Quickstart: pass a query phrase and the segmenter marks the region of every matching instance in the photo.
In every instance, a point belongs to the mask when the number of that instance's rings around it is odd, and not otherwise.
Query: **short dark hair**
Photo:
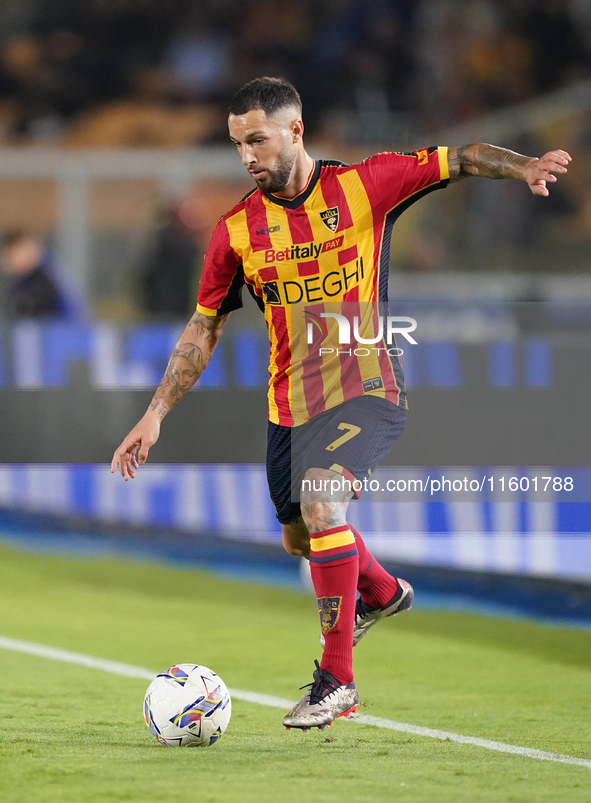
[[[242,115],[253,109],[261,109],[269,116],[286,107],[295,107],[301,115],[302,105],[300,95],[292,84],[284,78],[262,77],[253,80],[244,85],[233,98],[229,107],[229,113],[235,115]]]

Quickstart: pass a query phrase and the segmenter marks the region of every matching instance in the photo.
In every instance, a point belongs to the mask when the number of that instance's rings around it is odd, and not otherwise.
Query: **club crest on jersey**
[[[331,232],[335,233],[338,227],[339,217],[339,211],[338,207],[332,207],[334,208],[327,209],[319,213],[321,218],[323,222]]]
[[[321,627],[323,634],[327,634],[337,623],[339,618],[342,600],[342,597],[326,597],[318,598],[317,601]]]

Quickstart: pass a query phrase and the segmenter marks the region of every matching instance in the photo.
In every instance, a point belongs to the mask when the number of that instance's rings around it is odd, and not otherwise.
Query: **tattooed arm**
[[[527,182],[533,194],[543,196],[550,195],[546,185],[557,181],[556,173],[567,173],[567,166],[571,160],[570,154],[562,150],[550,151],[540,158],[525,156],[509,150],[482,143],[478,143],[456,148],[448,148],[448,158],[450,181],[456,181],[469,176],[477,176],[495,179],[510,178],[520,179]]]
[[[115,451],[111,465],[111,473],[115,472],[118,466],[124,479],[134,478],[136,469],[146,461],[149,450],[159,438],[161,421],[174,405],[188,392],[205,370],[220,337],[229,314],[217,317],[208,317],[197,311],[189,321],[174,348],[163,377],[145,414]]]
[[[199,379],[206,367],[221,336],[223,327],[230,313],[217,317],[209,317],[197,311],[189,321],[175,346],[161,382],[153,397],[149,410],[154,411],[161,420],[195,383]]]

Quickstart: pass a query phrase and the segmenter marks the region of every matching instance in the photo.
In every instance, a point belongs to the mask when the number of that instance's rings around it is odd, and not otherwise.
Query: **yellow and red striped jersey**
[[[269,419],[276,424],[297,427],[319,413],[352,398],[371,393],[406,408],[406,394],[400,362],[384,349],[372,349],[373,354],[357,357],[342,353],[315,355],[297,345],[303,343],[302,310],[336,309],[335,303],[352,307],[387,302],[388,267],[391,234],[394,221],[409,205],[432,190],[445,186],[449,179],[447,147],[435,147],[407,153],[380,153],[354,166],[332,161],[317,161],[304,191],[291,200],[254,190],[221,219],[215,227],[205,259],[198,294],[197,311],[209,316],[223,315],[242,306],[241,293],[245,283],[264,312],[269,335]]]

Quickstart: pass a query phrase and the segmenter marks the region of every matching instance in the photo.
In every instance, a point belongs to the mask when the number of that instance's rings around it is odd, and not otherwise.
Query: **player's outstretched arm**
[[[188,323],[175,346],[162,379],[145,414],[114,452],[111,467],[111,474],[119,467],[121,475],[126,481],[135,476],[135,470],[146,461],[149,450],[159,438],[161,422],[169,411],[193,386],[205,369],[213,353],[229,314],[216,317],[208,317],[197,311]]]
[[[514,178],[526,181],[534,195],[549,196],[547,184],[558,181],[556,174],[566,173],[571,157],[566,151],[560,150],[550,151],[540,158],[524,156],[513,151],[483,143],[476,143],[448,150],[448,158],[450,181],[456,181],[469,176],[477,176],[495,179]]]

